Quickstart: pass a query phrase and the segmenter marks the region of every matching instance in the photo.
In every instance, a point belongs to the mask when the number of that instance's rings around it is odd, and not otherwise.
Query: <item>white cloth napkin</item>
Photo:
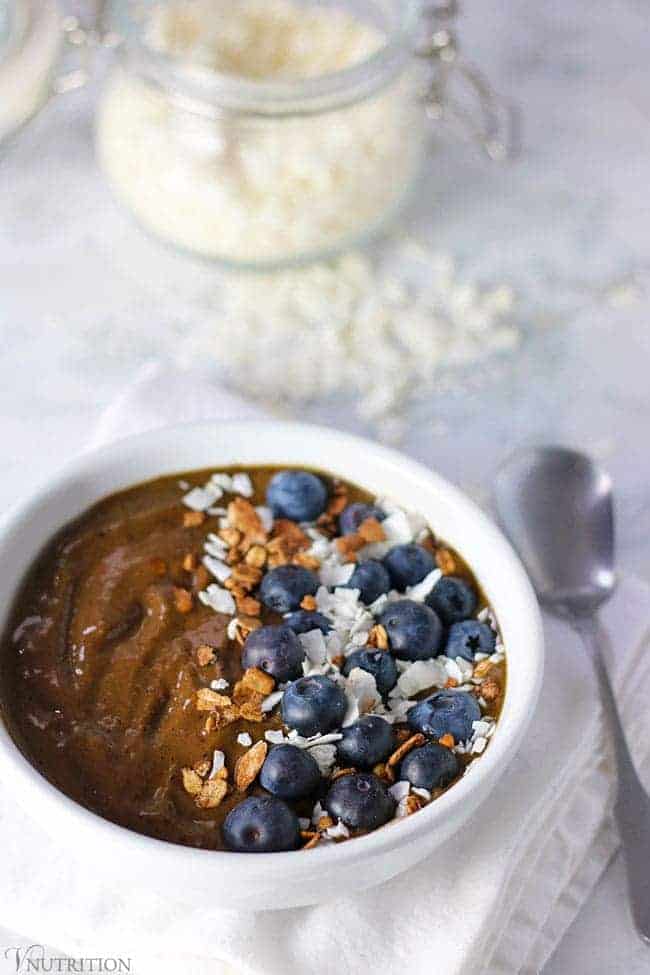
[[[181,902],[171,891],[131,889],[125,863],[123,887],[107,886],[88,863],[77,863],[25,817],[6,789],[0,797],[0,828],[3,839],[3,868],[0,878],[1,922],[13,931],[75,957],[102,954],[131,956],[133,973],[216,975],[233,971],[255,975],[335,975],[373,972],[382,975],[481,975],[530,975],[540,971],[602,872],[617,843],[610,816],[613,788],[611,752],[603,727],[592,673],[578,639],[566,625],[550,618],[545,621],[548,657],[540,703],[525,743],[497,789],[466,827],[418,867],[378,888],[322,906],[254,915]],[[95,444],[174,420],[255,415],[251,407],[192,377],[164,372],[152,364],[103,417]],[[621,702],[643,772],[650,764],[648,587],[626,578],[602,614],[616,652],[615,667]]]

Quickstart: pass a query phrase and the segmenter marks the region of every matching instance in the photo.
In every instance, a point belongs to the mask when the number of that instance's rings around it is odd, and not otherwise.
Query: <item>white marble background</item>
[[[537,441],[562,441],[598,453],[614,472],[619,502],[620,564],[650,579],[650,450],[650,334],[648,327],[650,280],[650,11],[642,0],[515,2],[466,0],[462,24],[463,45],[503,91],[517,97],[525,117],[524,151],[517,163],[503,168],[486,162],[473,148],[448,141],[432,159],[426,187],[432,204],[409,217],[422,237],[455,255],[468,272],[487,281],[509,281],[518,289],[526,342],[505,371],[482,380],[479,393],[431,396],[413,411],[404,448],[485,500],[496,464],[511,447]],[[113,203],[94,166],[92,150],[92,90],[71,95],[50,106],[0,161],[0,417],[3,451],[0,503],[8,504],[85,442],[101,410],[129,377],[161,321],[190,326],[218,277],[212,269],[175,256],[140,234]],[[548,967],[545,975],[650,972],[650,950],[638,944],[627,913],[621,865],[614,863]],[[126,316],[139,322],[144,336],[127,360],[110,356],[112,325]],[[311,418],[357,427],[347,408],[330,403],[308,409]],[[96,338],[84,338],[90,322]]]

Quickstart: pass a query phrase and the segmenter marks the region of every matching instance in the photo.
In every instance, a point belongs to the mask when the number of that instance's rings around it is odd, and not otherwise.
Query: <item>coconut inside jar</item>
[[[138,42],[127,43],[122,64],[113,70],[99,110],[97,140],[100,160],[117,195],[146,227],[170,242],[205,256],[238,263],[267,265],[320,256],[349,245],[383,222],[398,206],[420,165],[424,138],[416,70],[404,49],[384,30],[339,7],[309,5],[287,0],[175,0],[151,8],[138,28]]]

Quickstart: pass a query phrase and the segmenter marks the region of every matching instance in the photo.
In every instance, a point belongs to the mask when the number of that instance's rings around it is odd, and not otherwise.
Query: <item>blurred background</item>
[[[467,0],[458,10],[436,6],[418,37],[420,57],[406,94],[390,64],[381,66],[396,88],[375,105],[386,123],[386,145],[372,189],[347,185],[341,198],[326,193],[321,226],[337,226],[356,194],[369,209],[343,248],[325,237],[321,250],[338,252],[326,260],[255,272],[232,265],[252,246],[247,264],[269,259],[276,239],[283,264],[305,255],[313,228],[301,224],[305,202],[294,195],[256,251],[246,225],[230,237],[229,267],[189,253],[187,240],[169,242],[171,224],[146,230],[148,189],[155,214],[178,192],[163,143],[147,142],[160,106],[127,101],[134,93],[115,86],[144,71],[126,57],[106,11],[86,49],[94,8],[68,9],[67,34],[52,69],[57,91],[17,133],[7,108],[20,84],[17,62],[0,51],[0,238],[0,420],[5,448],[0,500],[8,505],[88,440],[102,411],[146,362],[156,359],[194,370],[259,401],[274,413],[324,422],[387,440],[439,470],[487,505],[493,472],[515,446],[554,440],[592,452],[606,462],[615,477],[621,512],[619,541],[622,566],[650,579],[650,521],[648,429],[650,425],[648,299],[650,281],[650,50],[647,6],[637,0],[505,3]],[[548,972],[647,971],[622,904],[622,876],[615,864],[552,962]],[[205,118],[194,128],[202,78],[183,79],[174,109],[182,143],[202,167],[213,148],[205,143]],[[354,166],[358,132],[373,121],[346,104],[327,116],[329,130],[338,133],[334,167]],[[259,151],[265,136],[247,122],[220,127],[218,153]],[[272,132],[263,149],[284,160],[287,145],[312,140],[311,130],[298,127],[285,137]],[[123,139],[133,156],[115,154],[121,123],[144,126],[144,162],[131,128]],[[422,153],[424,168],[396,216],[382,220],[410,181]],[[382,230],[364,247],[351,240],[378,216]],[[150,89],[166,87],[165,65],[147,64]],[[313,156],[319,165],[332,145],[317,145]],[[263,195],[274,202],[277,185],[268,184]]]

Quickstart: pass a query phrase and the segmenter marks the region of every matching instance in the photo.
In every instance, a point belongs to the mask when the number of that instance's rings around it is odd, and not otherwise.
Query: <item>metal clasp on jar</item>
[[[430,118],[454,123],[479,144],[488,156],[495,161],[507,160],[516,155],[519,148],[519,113],[516,105],[498,94],[480,71],[460,55],[458,38],[453,28],[459,9],[458,0],[439,0],[423,4],[421,37],[416,46],[416,55],[431,62],[434,71],[423,92],[423,100]]]

